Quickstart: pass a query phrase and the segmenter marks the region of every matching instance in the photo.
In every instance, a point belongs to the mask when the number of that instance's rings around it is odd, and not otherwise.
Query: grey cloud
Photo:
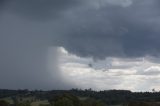
[[[5,4],[5,0],[1,0],[0,3],[0,11],[1,9],[2,11]]]
[[[13,11],[19,15],[29,19],[46,20],[51,19],[55,19],[58,15],[58,21],[56,18],[57,28],[53,27],[53,45],[58,46],[62,46],[66,48],[69,52],[85,57],[101,58],[102,59],[106,57],[112,56],[121,57],[142,57],[146,55],[156,56],[160,55],[157,53],[160,51],[159,44],[159,32],[157,28],[159,27],[159,22],[158,18],[159,14],[159,7],[157,4],[158,0],[149,1],[141,0],[143,1],[132,0],[127,7],[119,6],[116,4],[125,4],[124,0],[122,3],[115,0],[113,3],[108,1],[105,5],[101,5],[98,0],[94,2],[100,5],[98,9],[94,6],[90,0],[85,1],[73,0],[57,1],[59,0],[46,0],[48,1],[40,0],[30,0],[26,1],[17,0],[15,1],[11,1],[7,4]],[[80,8],[75,8],[78,6]]]
[[[47,59],[48,55],[48,48],[51,46],[50,35],[48,31],[49,27],[43,23],[35,22],[31,22],[27,20],[24,20],[15,16],[14,15],[5,13],[5,14],[1,15],[0,20],[0,59],[0,82],[1,88],[14,89],[26,89],[24,88],[33,89],[69,89],[71,85],[67,83],[66,82],[65,84],[63,79],[60,75],[60,73],[59,69],[57,65],[57,61],[58,54],[56,50],[52,52],[53,58],[52,62],[52,66],[53,66],[51,71],[47,69],[48,61]]]
[[[153,0],[152,2],[148,2],[144,0],[135,2],[130,6],[126,8],[117,6],[108,6],[97,9],[93,9],[95,8],[79,11],[73,11],[72,15],[68,18],[68,22],[65,23],[67,27],[62,27],[62,29],[68,29],[64,35],[60,33],[58,37],[58,45],[64,46],[67,50],[78,55],[86,57],[88,56],[96,58],[104,58],[109,56],[126,57],[142,57],[148,55],[155,56],[159,56],[160,49],[159,46],[159,41],[160,39],[158,30],[155,29],[159,27],[159,20],[157,20],[159,16],[159,8],[157,5],[157,0]]]
[[[126,58],[135,57],[142,57],[146,55],[156,56],[155,57],[159,56],[160,49],[159,45],[160,45],[159,29],[160,25],[159,14],[160,16],[158,0],[146,1],[148,0],[131,0],[134,2],[132,4],[126,7],[121,6],[117,5],[110,5],[109,3],[103,6],[99,5],[99,8],[95,7],[90,0],[20,0],[0,0],[1,7],[1,11],[0,18],[0,47],[1,53],[0,58],[1,68],[0,81],[3,87],[19,87],[42,88],[44,83],[48,89],[52,83],[51,81],[55,79],[54,86],[58,83],[62,81],[60,86],[65,88],[66,85],[63,86],[63,79],[59,78],[60,74],[55,67],[55,70],[53,76],[54,78],[52,79],[52,75],[44,70],[46,70],[45,62],[46,56],[46,52],[49,46],[63,46],[70,52],[83,57],[91,57],[100,59],[104,59],[106,57],[128,57]],[[9,85],[12,83],[14,85]]]
[[[143,71],[139,72],[140,75],[155,76],[160,75],[160,67],[156,66],[152,66],[148,68]]]
[[[73,7],[80,3],[82,3],[78,0],[13,0],[15,1],[11,0],[4,0],[0,2],[4,4],[2,5],[11,12],[17,14],[17,15],[27,19],[31,19],[35,21],[35,20],[44,21],[52,19],[52,20],[60,16],[61,16],[61,12],[63,12],[63,11]]]

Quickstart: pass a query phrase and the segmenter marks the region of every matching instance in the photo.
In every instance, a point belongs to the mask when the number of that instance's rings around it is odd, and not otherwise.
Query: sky
[[[66,89],[77,88],[84,89],[91,88],[95,90],[124,89],[135,91],[151,91],[153,88],[158,91],[160,90],[160,46],[159,48],[160,42],[160,11],[160,0],[0,0],[0,88],[9,89],[42,89],[46,90],[57,89]]]

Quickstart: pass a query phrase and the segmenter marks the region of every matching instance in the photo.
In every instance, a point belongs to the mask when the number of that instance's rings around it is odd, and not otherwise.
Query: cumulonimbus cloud
[[[74,53],[80,56],[86,57],[89,56],[95,58],[104,58],[109,56],[126,57],[142,57],[148,55],[157,56],[160,50],[159,46],[159,30],[157,29],[159,26],[159,18],[158,20],[159,12],[159,8],[157,4],[158,0],[155,0],[148,2],[144,0],[140,1],[135,0],[119,1],[106,1],[106,5],[101,6],[97,9],[89,0],[85,1],[61,0],[62,1],[54,0],[55,1],[49,0],[46,1],[42,0],[32,0],[24,1],[16,0],[8,3],[8,7],[10,7],[11,11],[21,16],[28,17],[32,19],[43,20],[47,20],[49,19],[56,20],[59,25],[59,27],[53,29],[52,37],[54,46],[62,46],[66,48],[69,52]],[[128,3],[127,7],[122,5]],[[100,3],[100,0],[94,3]],[[62,15],[56,15],[60,13]]]
[[[128,4],[123,0],[120,2],[117,0],[110,2],[102,2],[105,0],[94,0],[94,2],[91,0],[57,0],[1,0],[0,23],[0,45],[1,53],[0,58],[1,68],[3,75],[1,73],[1,81],[7,78],[11,78],[13,82],[12,84],[17,84],[16,82],[22,79],[29,79],[22,81],[18,87],[23,87],[32,86],[36,87],[36,84],[41,86],[41,83],[46,83],[52,84],[48,80],[46,76],[45,66],[46,52],[49,46],[61,46],[65,48],[68,52],[75,54],[81,57],[92,57],[98,59],[104,59],[107,57],[118,57],[122,58],[143,57],[147,55],[158,57],[160,50],[159,44],[160,46],[160,33],[159,29],[160,25],[159,12],[159,1],[157,0],[148,1],[144,0],[129,0]],[[11,85],[8,79],[7,82],[0,82],[5,87],[13,87],[13,85],[9,86]],[[55,84],[59,80],[64,80],[60,78],[53,75],[56,79]],[[57,74],[56,67],[53,73]],[[28,83],[33,80],[32,84]],[[7,74],[13,72],[15,74]],[[30,80],[30,77],[35,78]]]
[[[56,44],[66,48],[70,52],[78,55],[84,57],[104,58],[109,56],[116,57],[142,57],[148,55],[155,56],[159,56],[160,49],[158,45],[160,40],[158,26],[159,28],[159,18],[158,20],[159,12],[159,8],[156,4],[157,0],[150,2],[143,1],[133,2],[133,4],[128,7],[123,7],[115,5],[110,6],[106,5],[99,9],[95,8],[77,10],[73,10],[71,15],[67,17],[69,21],[65,22],[66,26],[65,25],[61,27],[62,29],[58,34],[57,38],[59,42]],[[65,29],[65,34],[62,30]]]

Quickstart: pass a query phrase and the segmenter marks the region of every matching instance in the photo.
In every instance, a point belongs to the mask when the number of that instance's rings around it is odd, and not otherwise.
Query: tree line
[[[132,92],[128,90],[111,90],[95,91],[91,89],[87,89],[83,90],[79,89],[63,90],[52,90],[48,91],[36,90],[32,91],[26,90],[7,90],[1,89],[0,92],[0,98],[9,97],[13,97],[18,95],[19,96],[34,96],[38,99],[42,100],[46,100],[46,99],[50,101],[51,100],[56,100],[55,98],[60,95],[67,94],[75,95],[77,97],[82,97],[89,98],[91,102],[92,101],[96,101],[94,100],[100,101],[106,104],[125,104],[130,102],[139,101],[146,101],[155,102],[160,101],[160,92]],[[62,101],[66,101],[69,102],[69,100],[65,98],[64,97]]]

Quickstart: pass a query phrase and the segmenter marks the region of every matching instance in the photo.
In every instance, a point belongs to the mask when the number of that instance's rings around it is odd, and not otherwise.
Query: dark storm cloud
[[[46,20],[55,18],[59,16],[63,10],[67,10],[68,8],[72,8],[72,7],[77,5],[78,3],[82,3],[78,0],[7,0],[3,0],[2,2],[5,7],[6,8],[18,15],[23,17],[24,18],[32,19],[37,20]]]
[[[79,55],[87,57],[88,56],[96,58],[104,58],[109,56],[124,57],[142,57],[146,55],[159,56],[160,49],[159,44],[160,46],[160,37],[159,35],[160,31],[157,29],[160,27],[159,12],[159,7],[157,4],[157,0],[149,1],[144,0],[140,1],[133,0],[133,4],[127,7],[118,6],[113,5],[109,5],[103,6],[97,9],[93,8],[76,12],[69,17],[67,25],[68,26],[63,29],[67,29],[65,35],[59,36],[60,45],[64,47],[71,52]]]
[[[27,88],[32,89],[57,89],[62,88],[66,89],[67,85],[64,84],[62,79],[59,74],[59,70],[57,64],[57,58],[58,56],[56,50],[52,52],[53,58],[52,63],[53,69],[49,71],[47,67],[48,61],[48,49],[50,45],[49,35],[40,31],[38,26],[32,23],[29,23],[25,21],[20,20],[20,19],[16,20],[15,17],[11,16],[10,17],[6,17],[0,21],[1,25],[0,30],[1,35],[0,38],[0,69],[0,88],[21,89]]]
[[[147,1],[143,0],[139,1],[135,0],[131,0],[131,4],[126,7],[120,4],[125,4],[126,1],[119,1],[101,0],[102,4],[98,1],[94,1],[86,0],[88,1],[70,0],[38,0],[16,0],[14,1],[10,1],[10,3],[6,3],[10,7],[10,11],[29,19],[46,20],[50,19],[58,21],[58,27],[53,29],[53,44],[65,47],[69,51],[78,55],[87,57],[88,56],[99,58],[104,58],[108,56],[127,57],[142,57],[146,55],[150,55],[157,56],[160,49],[158,45],[159,45],[159,33],[158,29],[159,25],[159,20],[158,18],[160,14],[159,11],[159,1],[155,0],[151,1]],[[92,2],[98,5],[98,10],[97,8]],[[70,13],[69,15],[67,14],[68,10]],[[77,9],[77,5],[79,8]]]
[[[0,3],[1,8],[0,21],[0,64],[0,84],[5,88],[43,88],[45,85],[45,88],[67,88],[72,85],[65,85],[62,78],[60,76],[60,72],[57,71],[56,61],[53,66],[53,77],[50,72],[46,71],[46,62],[48,47],[53,46],[62,46],[66,48],[69,52],[76,54],[83,57],[90,57],[103,59],[106,57],[114,56],[119,57],[142,57],[146,55],[159,56],[160,49],[159,44],[160,46],[160,29],[159,31],[160,24],[160,20],[159,18],[160,14],[159,9],[158,0],[130,0],[134,2],[124,7],[121,2],[127,2],[124,0],[111,2],[111,0],[101,0],[101,3],[97,0],[1,0]],[[58,55],[53,51],[54,59]]]
[[[4,5],[5,5],[5,0],[1,0],[0,3],[0,12],[2,10]]]
[[[6,0],[1,0],[0,3],[0,5],[4,5],[5,1]]]
[[[71,85],[64,81],[60,74],[60,72],[57,63],[57,59],[58,55],[55,49],[52,53],[52,62],[48,63],[48,49],[52,46],[51,43],[52,42],[50,37],[52,30],[51,26],[56,27],[50,24],[40,21],[41,20],[51,19],[52,16],[57,18],[57,14],[62,10],[67,8],[71,4],[69,0],[59,2],[58,0],[51,1],[53,0],[22,0],[13,0],[15,1],[10,0],[1,2],[1,6],[4,8],[1,8],[0,21],[0,65],[0,88],[5,88],[16,89],[20,88],[25,89],[25,88],[34,89],[66,89],[71,88]],[[49,64],[52,64],[52,70],[47,68]],[[34,20],[38,17],[38,21]],[[51,13],[52,10],[56,12]]]

